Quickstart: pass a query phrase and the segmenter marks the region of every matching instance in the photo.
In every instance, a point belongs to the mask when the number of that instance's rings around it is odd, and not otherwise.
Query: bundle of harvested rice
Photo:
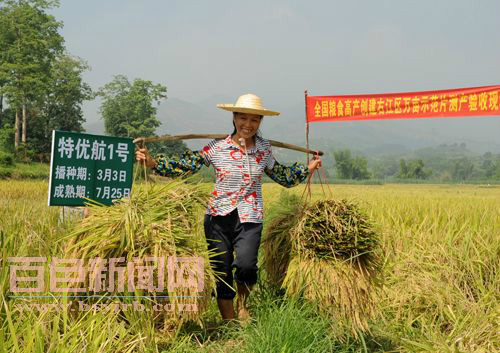
[[[280,278],[285,275],[282,285],[288,296],[301,296],[316,304],[319,310],[331,316],[335,321],[339,336],[343,334],[342,329],[347,325],[355,335],[360,330],[368,330],[368,319],[373,316],[375,304],[376,291],[379,281],[380,268],[378,236],[373,226],[357,205],[346,200],[339,200],[326,199],[303,205],[297,205],[287,209],[289,213],[280,215],[281,225],[278,235],[271,237],[267,233],[266,237],[272,243],[274,238],[280,240],[273,245],[268,243],[266,247],[274,250],[266,253],[264,262],[270,278]],[[286,244],[281,250],[288,253],[286,273],[283,273],[283,264],[273,267],[269,255],[276,256],[279,244]],[[281,208],[282,197],[274,207]],[[277,259],[285,259],[285,255],[281,253]],[[274,228],[269,228],[268,232],[273,235]],[[288,244],[284,239],[288,238]],[[287,224],[291,227],[286,229]]]
[[[262,262],[268,284],[281,287],[286,274],[290,259],[292,248],[292,244],[290,236],[290,230],[294,227],[298,220],[297,215],[299,215],[303,204],[299,196],[284,190],[280,193],[279,198],[273,208],[272,206],[266,216],[262,241],[263,253],[262,258]]]
[[[169,331],[178,329],[185,320],[199,318],[207,306],[215,282],[214,273],[208,263],[214,255],[207,248],[203,233],[203,216],[208,194],[202,186],[177,180],[173,180],[166,183],[135,187],[130,198],[122,199],[111,207],[94,204],[90,205],[89,216],[81,221],[67,238],[67,255],[72,258],[93,259],[100,258],[106,260],[123,257],[126,263],[120,263],[120,267],[128,267],[132,262],[141,266],[156,266],[154,270],[154,292],[136,285],[130,294],[129,279],[136,284],[150,279],[139,278],[138,271],[134,271],[134,278],[130,279],[131,274],[127,271],[124,279],[126,294],[109,291],[104,295],[115,295],[134,296],[133,301],[148,305],[158,303],[162,304],[162,309],[143,313],[129,312],[125,315],[127,320],[133,319],[137,322],[137,316],[146,316],[142,319],[155,320],[158,328]],[[172,258],[174,265],[179,257],[191,259],[202,257],[204,264],[201,274],[202,292],[199,291],[200,278],[197,274],[185,272],[183,277],[169,278],[168,260]],[[164,260],[164,290],[159,290],[158,259]],[[157,258],[154,263],[137,263],[138,258],[143,260],[147,257]],[[175,284],[169,288],[169,279]]]
[[[368,270],[376,259],[373,252],[378,246],[378,236],[366,215],[362,213],[357,205],[346,200],[327,199],[315,202],[304,208],[294,230],[296,249],[298,253],[324,259],[341,259],[345,260],[356,259],[364,264]]]

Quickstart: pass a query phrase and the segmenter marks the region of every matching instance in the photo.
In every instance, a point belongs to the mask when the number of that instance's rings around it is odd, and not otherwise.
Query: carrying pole
[[[193,139],[223,139],[227,137],[227,134],[188,134],[184,135],[168,135],[156,137],[140,137],[133,140],[134,143],[140,145],[149,142],[167,141],[171,141]],[[305,148],[291,144],[273,140],[268,140],[272,146],[293,150],[310,154],[319,154],[321,157],[324,153],[321,151],[316,151]]]

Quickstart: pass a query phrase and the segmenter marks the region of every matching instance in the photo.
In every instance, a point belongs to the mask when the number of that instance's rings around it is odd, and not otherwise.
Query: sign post
[[[134,145],[131,138],[112,137],[54,130],[52,134],[52,140],[50,174],[48,202],[49,206],[85,206],[86,198],[106,205],[111,205],[113,201],[130,195],[132,184]]]

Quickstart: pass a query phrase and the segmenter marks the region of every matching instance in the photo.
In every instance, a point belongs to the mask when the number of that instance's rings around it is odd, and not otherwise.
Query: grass
[[[0,179],[12,179],[17,180],[26,179],[30,180],[37,179],[46,179],[48,182],[49,176],[49,165],[45,163],[16,163],[12,166],[0,166]]]
[[[281,301],[266,301],[260,302],[256,314],[255,324],[250,326],[243,334],[245,345],[241,352],[257,353],[274,352],[279,346],[279,352],[287,353],[308,352],[331,352],[334,348],[334,338],[329,335],[329,322],[325,319],[317,316],[308,303],[302,303],[291,300],[287,302]]]
[[[40,313],[21,312],[16,306],[17,300],[10,298],[7,256],[61,256],[64,251],[61,240],[72,228],[72,224],[58,224],[59,209],[47,206],[47,183],[43,181],[0,181],[0,253],[2,264],[0,272],[0,352],[232,352],[484,352],[500,352],[500,187],[485,187],[469,185],[332,185],[334,197],[355,200],[381,230],[380,242],[383,249],[384,282],[383,293],[376,305],[379,316],[369,322],[370,334],[356,339],[349,337],[341,342],[328,327],[335,322],[317,314],[312,307],[300,302],[284,299],[281,292],[273,290],[262,281],[250,298],[254,322],[245,328],[221,326],[214,299],[200,323],[187,323],[173,342],[159,342],[152,327],[142,320],[91,312],[77,316],[65,311]],[[275,184],[264,184],[264,196],[266,207],[278,197],[281,188]],[[313,185],[313,200],[322,198],[321,186]],[[304,190],[301,186],[290,190],[298,195]],[[54,303],[54,298],[39,302]]]

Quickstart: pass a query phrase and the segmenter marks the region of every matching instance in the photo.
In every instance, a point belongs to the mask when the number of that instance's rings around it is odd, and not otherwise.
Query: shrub
[[[14,128],[10,126],[11,125],[7,123],[1,128],[0,129],[0,150],[2,150],[8,152],[14,152],[14,140],[15,130]]]
[[[0,151],[0,165],[3,166],[12,166],[14,163],[14,156],[10,153],[4,151]]]

